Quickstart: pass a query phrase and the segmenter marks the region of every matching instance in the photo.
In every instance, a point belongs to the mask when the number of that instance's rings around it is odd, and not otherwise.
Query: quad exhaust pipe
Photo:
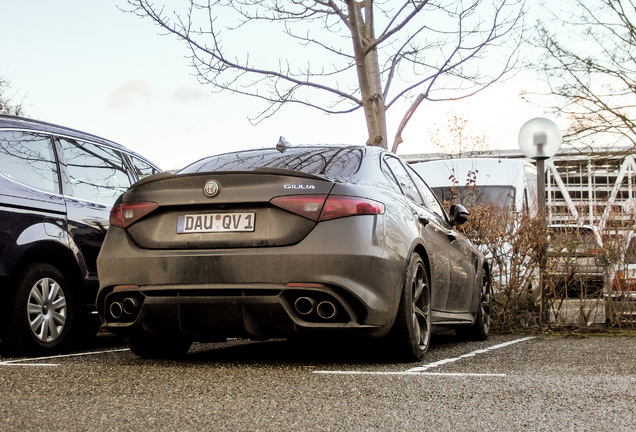
[[[323,319],[328,320],[336,316],[337,310],[335,306],[332,302],[328,301],[323,301],[318,304],[316,311],[318,316]]]
[[[121,301],[116,301],[111,303],[109,308],[110,316],[115,319],[120,319],[123,315],[130,316],[137,312],[139,308],[139,302],[136,298],[128,297]]]
[[[295,302],[295,308],[297,312],[301,315],[307,315],[311,314],[314,310],[316,304],[315,300],[309,297],[299,297]]]
[[[337,313],[337,309],[334,303],[330,301],[325,301],[317,302],[314,298],[303,296],[296,299],[294,306],[297,313],[303,316],[307,316],[315,312],[321,319],[326,320],[334,318]]]

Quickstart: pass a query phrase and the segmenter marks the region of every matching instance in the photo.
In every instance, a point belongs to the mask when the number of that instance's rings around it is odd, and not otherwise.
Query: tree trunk
[[[368,49],[375,41],[373,25],[373,15],[372,0],[366,0],[362,3],[348,0],[350,28],[352,35],[356,66],[369,138],[367,144],[388,149],[388,142],[386,120],[386,108],[384,103],[377,51],[375,48]],[[362,10],[366,11],[363,19]]]

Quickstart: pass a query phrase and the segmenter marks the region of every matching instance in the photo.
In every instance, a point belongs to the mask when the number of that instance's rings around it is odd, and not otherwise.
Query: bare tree
[[[545,95],[553,97],[548,100],[557,114],[571,119],[571,125],[564,137],[565,142],[593,145],[600,140],[607,144],[626,143],[636,144],[636,2],[632,0],[570,0],[566,2],[547,2],[548,17],[537,24],[537,33],[533,43],[542,49],[545,55],[544,61],[530,65],[544,75],[549,88]]]
[[[10,87],[10,83],[6,80],[0,77],[0,114],[20,115],[24,115],[24,111],[23,107],[21,103],[15,103],[13,97],[7,95],[7,91]]]
[[[474,156],[479,153],[489,151],[489,146],[486,136],[482,133],[478,133],[469,128],[468,119],[462,115],[452,111],[448,113],[445,127],[437,127],[433,130],[429,130],[430,136],[430,142],[436,146],[442,154],[449,158],[456,158],[463,157],[468,153]]]
[[[511,70],[516,60],[525,0],[392,0],[200,0],[186,0],[187,8],[181,11],[170,10],[152,0],[129,0],[133,12],[142,17],[148,17],[168,33],[186,42],[192,64],[200,81],[213,86],[219,91],[226,90],[239,94],[254,96],[267,103],[251,121],[258,122],[272,115],[285,103],[314,107],[329,114],[348,113],[363,108],[368,131],[368,144],[388,148],[386,111],[398,101],[420,94],[400,126],[393,148],[401,141],[401,131],[421,100],[456,100],[474,94],[500,79]],[[271,34],[284,35],[285,39],[273,41]],[[290,40],[297,49],[289,53]]]

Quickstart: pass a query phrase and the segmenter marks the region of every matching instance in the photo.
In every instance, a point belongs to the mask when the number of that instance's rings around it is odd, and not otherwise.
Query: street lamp
[[[537,117],[526,122],[521,128],[519,132],[518,141],[519,147],[526,157],[536,160],[537,172],[537,186],[539,210],[539,216],[542,230],[546,228],[545,160],[550,158],[556,154],[561,146],[562,138],[562,134],[560,129],[553,121],[541,117]],[[545,289],[544,276],[546,264],[546,259],[545,252],[546,248],[545,237],[541,247],[539,261],[540,263],[539,282],[540,321],[542,324],[545,313],[545,298],[544,291]]]
[[[521,150],[525,156],[536,161],[538,177],[537,188],[538,186],[538,200],[540,217],[545,217],[546,205],[545,178],[545,160],[550,158],[556,154],[560,148],[562,140],[562,134],[560,128],[551,120],[541,117],[537,117],[526,122],[520,129],[518,139],[518,143]]]

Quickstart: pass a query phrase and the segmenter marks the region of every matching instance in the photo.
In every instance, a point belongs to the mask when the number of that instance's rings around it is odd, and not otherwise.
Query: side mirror
[[[450,222],[452,226],[455,226],[463,224],[468,221],[469,213],[466,208],[461,205],[457,204],[453,204],[450,208]]]

